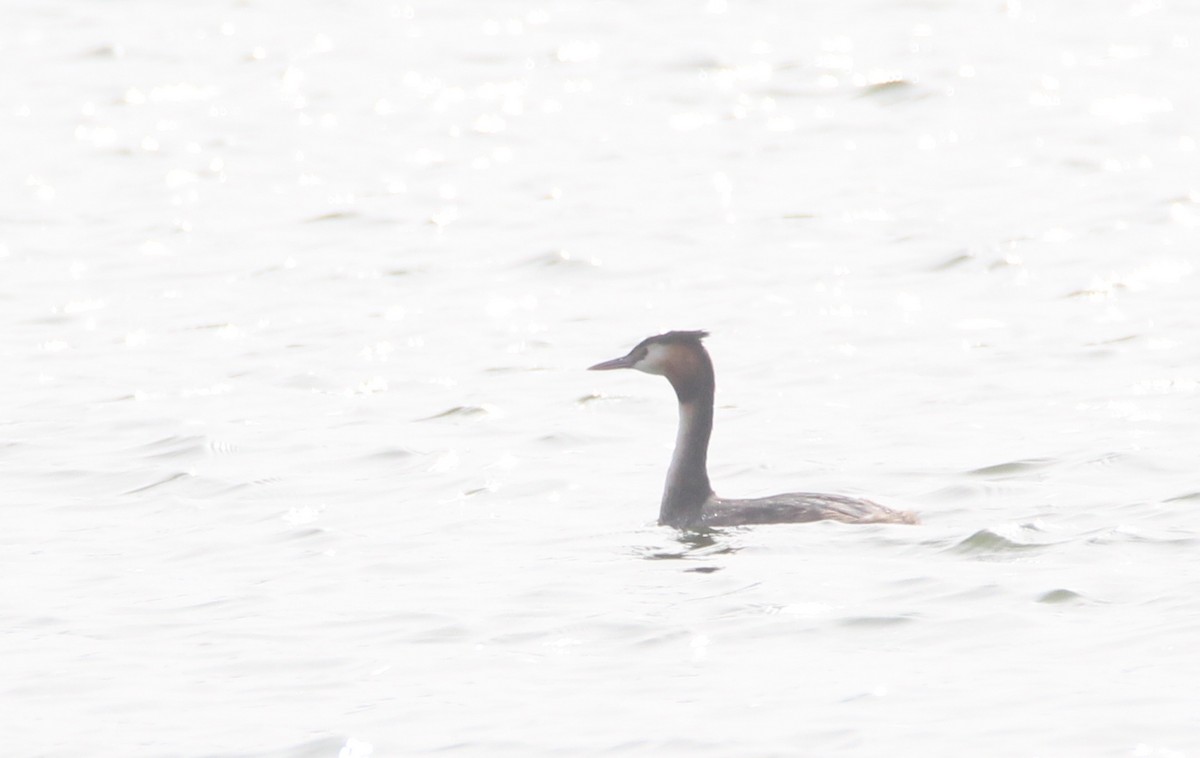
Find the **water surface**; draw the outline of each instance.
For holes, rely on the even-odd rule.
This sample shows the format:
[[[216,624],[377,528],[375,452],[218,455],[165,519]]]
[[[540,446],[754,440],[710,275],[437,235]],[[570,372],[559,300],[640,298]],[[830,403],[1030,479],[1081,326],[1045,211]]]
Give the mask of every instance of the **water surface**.
[[[214,2],[195,5],[64,0],[7,5],[0,40],[5,170],[0,178],[0,368],[8,409],[0,423],[4,581],[0,602],[5,750],[9,755],[348,758],[439,753],[470,755],[1195,755],[1200,604],[1197,413],[1200,202],[1199,12],[1183,3],[1135,2],[374,3]],[[653,525],[676,418],[670,387],[654,376],[583,372],[658,330],[708,328],[719,380],[711,475],[721,494],[741,498],[798,488],[861,495],[922,514],[922,526],[781,525],[686,536]]]

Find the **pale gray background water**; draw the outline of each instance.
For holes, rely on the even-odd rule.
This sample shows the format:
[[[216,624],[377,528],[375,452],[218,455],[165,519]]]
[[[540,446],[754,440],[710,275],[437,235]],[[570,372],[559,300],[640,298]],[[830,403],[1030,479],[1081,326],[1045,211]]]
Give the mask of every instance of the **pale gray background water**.
[[[1200,513],[1197,310],[1200,297],[1200,6],[1173,2],[417,2],[7,2],[0,4],[0,374],[6,402],[0,432],[3,755],[363,758],[423,754],[1186,756],[1200,754]],[[581,370],[669,328],[709,328],[719,384],[712,478],[729,497],[805,488],[865,495],[922,514],[921,527],[790,525],[734,530],[690,540],[652,524],[676,421],[671,389],[658,378]]]

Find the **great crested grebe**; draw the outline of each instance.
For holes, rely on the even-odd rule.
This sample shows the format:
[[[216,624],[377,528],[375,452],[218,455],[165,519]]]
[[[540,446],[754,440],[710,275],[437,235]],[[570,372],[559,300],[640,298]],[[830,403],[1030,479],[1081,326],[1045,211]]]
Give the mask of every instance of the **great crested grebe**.
[[[659,516],[659,524],[680,528],[835,520],[848,523],[918,523],[915,514],[890,509],[870,501],[846,496],[815,493],[789,493],[754,499],[728,499],[717,497],[711,488],[706,461],[713,420],[715,378],[711,359],[700,340],[709,335],[703,331],[673,331],[647,338],[634,347],[627,355],[591,366],[589,370],[635,369],[650,374],[665,376],[676,392],[679,404],[679,424],[675,448],[669,468]]]

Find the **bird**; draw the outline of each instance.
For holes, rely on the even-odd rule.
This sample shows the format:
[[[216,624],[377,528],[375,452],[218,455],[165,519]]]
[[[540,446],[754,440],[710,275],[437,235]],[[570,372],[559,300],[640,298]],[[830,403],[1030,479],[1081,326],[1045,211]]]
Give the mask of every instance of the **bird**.
[[[645,338],[624,356],[590,366],[588,370],[599,371],[634,369],[648,374],[665,376],[675,390],[679,407],[679,422],[675,447],[667,474],[658,521],[660,525],[689,530],[717,527],[783,523],[796,523],[829,520],[857,524],[879,523],[917,524],[918,517],[910,512],[893,510],[869,500],[842,495],[802,492],[788,493],[753,499],[730,499],[718,497],[712,489],[707,470],[707,454],[712,429],[715,391],[715,376],[711,357],[701,341],[709,335],[705,330],[671,331]]]

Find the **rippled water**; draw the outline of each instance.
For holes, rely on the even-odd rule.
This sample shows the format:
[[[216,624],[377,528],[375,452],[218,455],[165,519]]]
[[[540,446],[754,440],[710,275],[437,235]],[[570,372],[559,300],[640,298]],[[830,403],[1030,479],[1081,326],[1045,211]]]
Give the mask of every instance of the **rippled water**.
[[[1186,3],[1106,2],[287,3],[269,0],[191,4],[62,1],[6,4],[0,36],[4,170],[0,175],[0,371],[8,403],[0,428],[4,750],[7,755],[358,758],[431,752],[474,755],[1196,755],[1200,626],[1198,397],[1200,10]],[[922,526],[781,525],[686,536],[653,524],[676,417],[670,388],[657,378],[581,370],[669,328],[709,328],[719,384],[712,478],[727,497],[806,489],[860,494],[921,513]]]

